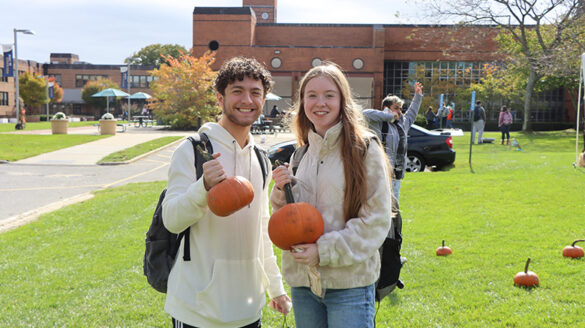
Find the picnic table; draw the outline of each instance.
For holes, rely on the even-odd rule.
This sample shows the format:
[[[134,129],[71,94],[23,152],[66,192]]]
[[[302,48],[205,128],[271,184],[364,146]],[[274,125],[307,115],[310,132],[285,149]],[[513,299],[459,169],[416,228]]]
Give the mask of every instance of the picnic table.
[[[150,117],[151,116],[144,116],[138,115],[140,116],[134,116],[133,118],[133,122],[137,128],[140,127],[147,127],[149,123],[151,126],[155,123],[154,122]]]

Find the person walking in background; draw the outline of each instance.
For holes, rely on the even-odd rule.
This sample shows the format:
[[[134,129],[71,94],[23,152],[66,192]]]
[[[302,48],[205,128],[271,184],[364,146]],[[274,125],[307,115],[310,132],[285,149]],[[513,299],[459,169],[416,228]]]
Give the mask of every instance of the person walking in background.
[[[166,197],[163,202],[163,219],[165,227],[170,231],[177,234],[190,227],[189,240],[191,261],[184,261],[181,255],[177,257],[168,279],[165,309],[172,317],[173,327],[227,328],[232,327],[261,328],[260,319],[267,291],[271,300],[269,306],[287,315],[290,301],[283,287],[282,279],[267,231],[269,218],[268,187],[263,187],[263,173],[254,149],[254,140],[250,132],[251,125],[259,117],[265,102],[265,98],[271,87],[271,74],[254,59],[235,57],[225,62],[220,69],[214,83],[218,102],[223,114],[218,123],[205,123],[198,132],[207,134],[214,152],[214,159],[203,163],[203,177],[195,182],[194,152],[190,141],[183,142],[173,155],[169,169]],[[250,180],[254,189],[254,199],[249,205],[226,217],[218,217],[209,210],[207,203],[208,190],[229,176],[240,175]],[[180,246],[178,253],[183,254],[184,240]]]
[[[454,112],[453,108],[449,106],[446,107],[447,112],[446,123],[446,128],[451,129],[453,129],[452,120],[453,120]]]
[[[290,285],[296,326],[300,328],[374,328],[375,304],[375,286],[380,270],[380,259],[378,250],[390,230],[391,206],[390,172],[388,160],[377,138],[360,123],[360,111],[352,98],[348,80],[336,64],[326,63],[310,69],[301,80],[294,110],[293,130],[300,146],[309,145],[292,179],[292,167],[279,166],[273,171],[274,185],[271,196],[273,212],[285,205],[284,184],[296,182],[291,189],[297,202],[306,202],[316,207],[323,217],[325,233],[314,243],[293,246],[294,252],[282,251],[282,271],[286,282]],[[316,267],[320,275],[320,284],[310,277],[310,267]]]
[[[392,182],[393,190],[393,194],[397,201],[399,200],[401,182],[404,177],[407,161],[407,141],[408,131],[416,119],[423,97],[422,91],[424,86],[419,82],[414,83],[414,97],[408,109],[404,115],[402,113],[403,100],[396,96],[388,96],[382,100],[382,106],[383,110],[369,109],[362,111],[365,117],[371,130],[378,135],[384,147],[393,169],[393,178]]]
[[[501,137],[501,144],[504,145],[504,139],[506,136],[506,144],[509,145],[510,143],[510,128],[513,122],[513,117],[508,107],[504,105],[503,105],[500,112],[498,122],[498,126],[500,129],[502,134]]]
[[[478,134],[478,139],[477,143],[482,145],[483,141],[483,135],[486,119],[486,114],[481,101],[477,101],[473,111],[472,139],[471,141],[473,145],[475,143],[475,139],[476,131]]]
[[[425,127],[429,130],[432,130],[436,128],[435,121],[437,117],[433,110],[432,106],[429,106],[427,110],[424,115],[427,122],[427,126]]]

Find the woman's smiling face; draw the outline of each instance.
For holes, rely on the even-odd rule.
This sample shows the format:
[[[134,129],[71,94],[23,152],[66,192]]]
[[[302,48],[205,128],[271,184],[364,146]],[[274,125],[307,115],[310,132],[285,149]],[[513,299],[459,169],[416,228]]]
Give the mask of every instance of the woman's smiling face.
[[[321,75],[315,77],[308,81],[305,87],[303,95],[303,101],[305,114],[315,127],[316,132],[323,137],[328,129],[337,124],[340,120],[341,95],[338,86],[329,78]]]

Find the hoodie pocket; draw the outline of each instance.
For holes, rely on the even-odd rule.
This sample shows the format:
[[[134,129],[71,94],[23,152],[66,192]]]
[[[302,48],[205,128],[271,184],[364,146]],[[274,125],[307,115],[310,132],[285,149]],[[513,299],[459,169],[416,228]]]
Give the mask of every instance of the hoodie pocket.
[[[265,304],[265,291],[268,284],[268,279],[262,268],[258,259],[252,260],[215,260],[211,281],[197,296],[197,309],[202,315],[219,320],[223,322],[230,322],[259,316]]]

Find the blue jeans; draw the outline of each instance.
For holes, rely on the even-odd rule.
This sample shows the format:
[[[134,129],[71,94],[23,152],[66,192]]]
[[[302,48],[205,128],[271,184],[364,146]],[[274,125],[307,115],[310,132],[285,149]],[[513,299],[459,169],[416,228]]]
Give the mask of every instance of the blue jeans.
[[[348,289],[327,289],[323,298],[314,295],[308,287],[292,287],[291,291],[296,327],[301,328],[374,328],[375,306],[375,295],[374,284],[368,286]]]
[[[399,197],[401,185],[401,179],[393,179],[392,182],[392,187],[394,196],[397,201],[399,200]]]
[[[502,136],[501,139],[503,143],[504,140],[506,136],[508,141],[509,141],[510,137],[510,132],[509,134],[510,129],[510,125],[502,125],[500,128]]]

